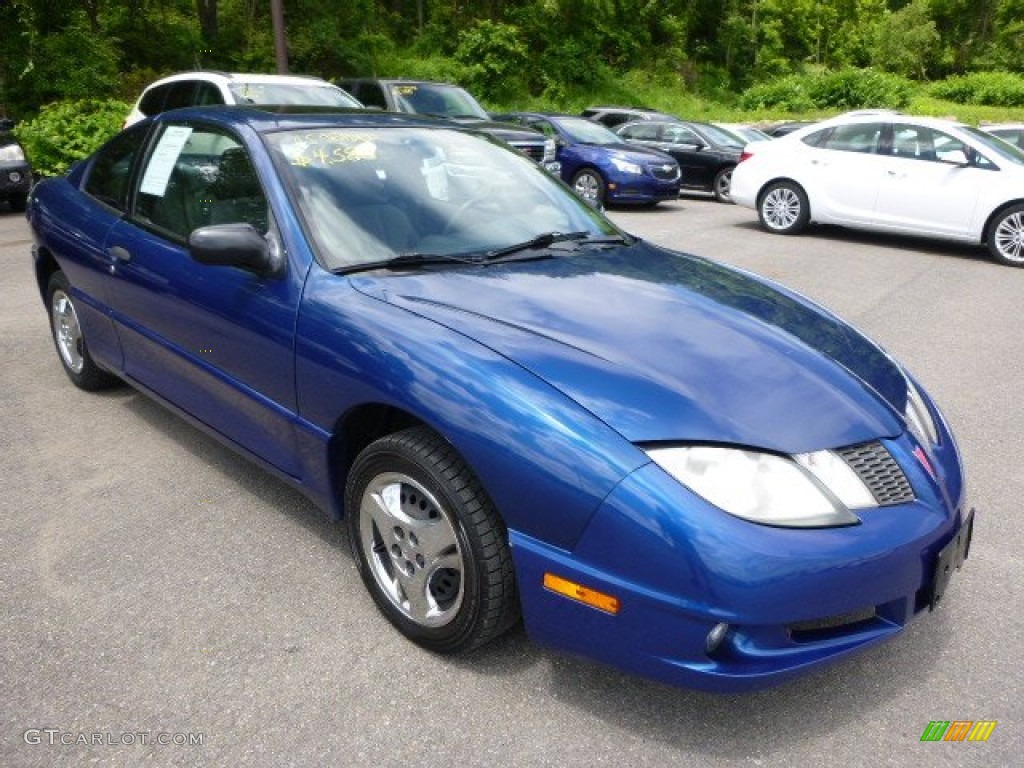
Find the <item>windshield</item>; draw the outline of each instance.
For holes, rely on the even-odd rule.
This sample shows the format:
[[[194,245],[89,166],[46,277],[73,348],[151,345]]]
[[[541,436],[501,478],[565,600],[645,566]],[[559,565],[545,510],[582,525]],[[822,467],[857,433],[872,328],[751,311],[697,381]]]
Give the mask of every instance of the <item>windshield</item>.
[[[571,142],[575,143],[601,145],[622,144],[623,139],[601,124],[589,121],[583,118],[569,117],[553,120],[563,132],[567,135]]]
[[[411,254],[446,256],[482,254],[553,233],[580,233],[583,238],[618,234],[614,226],[528,158],[478,134],[445,128],[363,127],[328,127],[316,130],[285,131],[268,135],[270,149],[304,222],[305,228],[325,269],[340,270]]]
[[[448,85],[427,83],[406,83],[392,86],[392,94],[401,111],[422,114],[442,116],[453,118],[475,118],[485,120],[489,119],[487,113],[471,95],[460,87]]]
[[[229,84],[229,88],[239,104],[321,106],[332,107],[361,107],[358,102],[341,89],[329,84],[301,83],[238,82]]]
[[[742,149],[746,142],[735,135],[731,132],[710,124],[698,124],[697,129],[713,142],[711,143],[721,146],[732,147],[738,149]]]
[[[1024,165],[1024,153],[1018,148],[979,129],[968,126],[962,126],[961,129],[972,138],[1001,158],[1017,165]]]

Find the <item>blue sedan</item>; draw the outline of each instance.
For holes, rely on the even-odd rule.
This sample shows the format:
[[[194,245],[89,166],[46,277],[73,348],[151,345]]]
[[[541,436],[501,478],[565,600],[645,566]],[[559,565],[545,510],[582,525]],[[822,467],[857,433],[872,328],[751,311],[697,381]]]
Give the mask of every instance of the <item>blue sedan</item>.
[[[956,442],[935,404],[904,368],[854,329],[790,290],[702,258],[672,252],[629,236],[525,157],[486,136],[426,118],[375,113],[301,115],[229,107],[171,111],[126,129],[68,175],[37,184],[29,202],[35,273],[60,363],[72,383],[85,391],[127,382],[304,492],[347,527],[357,570],[380,611],[410,640],[436,652],[461,653],[494,639],[521,620],[534,640],[672,683],[718,691],[749,690],[788,679],[894,635],[917,614],[936,607],[967,554],[972,524]]]
[[[679,163],[665,152],[629,143],[602,125],[579,116],[524,112],[501,114],[500,119],[516,122],[543,133],[554,140],[556,145],[556,160],[560,163],[562,179],[582,197],[595,204],[616,205],[656,205],[660,202],[678,198],[682,181]]]

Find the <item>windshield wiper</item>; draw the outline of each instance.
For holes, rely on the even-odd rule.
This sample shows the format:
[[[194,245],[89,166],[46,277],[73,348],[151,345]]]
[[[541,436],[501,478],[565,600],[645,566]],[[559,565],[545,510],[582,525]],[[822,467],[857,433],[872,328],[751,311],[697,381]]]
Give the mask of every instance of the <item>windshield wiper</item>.
[[[584,231],[563,233],[559,232],[552,232],[544,233],[524,242],[492,250],[482,254],[481,261],[485,263],[493,263],[525,251],[547,249],[556,243],[567,242],[584,245],[595,244],[628,243],[628,239],[621,235],[596,236]],[[519,260],[542,258],[551,258],[551,252],[539,254],[533,254],[519,257]]]
[[[380,269],[391,270],[400,270],[419,267],[449,264],[481,264],[481,259],[477,256],[470,257],[454,254],[437,254],[414,252],[400,254],[391,258],[345,266],[332,270],[333,274],[344,275]]]

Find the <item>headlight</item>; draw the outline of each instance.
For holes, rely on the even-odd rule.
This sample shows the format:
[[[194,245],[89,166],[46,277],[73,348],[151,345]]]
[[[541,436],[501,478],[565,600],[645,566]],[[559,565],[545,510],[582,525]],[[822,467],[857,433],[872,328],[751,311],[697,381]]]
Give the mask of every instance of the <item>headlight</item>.
[[[907,377],[907,402],[904,414],[908,428],[922,445],[938,444],[938,432],[933,418],[921,394],[911,381]]]
[[[678,481],[725,512],[756,523],[784,527],[828,527],[858,524],[859,520],[849,509],[878,506],[873,495],[856,474],[839,456],[828,451],[820,451],[791,457],[740,449],[711,446],[681,446],[647,449],[648,456]]]
[[[0,147],[0,161],[7,162],[25,162],[25,156],[21,147],[16,144],[11,144],[6,146]]]
[[[638,164],[616,157],[612,157],[611,162],[616,169],[623,173],[639,175],[643,173],[642,167]]]

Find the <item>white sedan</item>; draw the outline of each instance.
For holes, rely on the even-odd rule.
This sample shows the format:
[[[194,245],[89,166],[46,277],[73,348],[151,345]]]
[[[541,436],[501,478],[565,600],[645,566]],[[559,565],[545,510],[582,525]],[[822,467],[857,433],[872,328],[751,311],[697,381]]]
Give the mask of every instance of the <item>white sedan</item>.
[[[731,192],[734,203],[757,210],[762,227],[777,234],[797,234],[814,221],[890,233],[933,237],[987,245],[993,259],[1006,265],[1024,267],[1024,153],[976,128],[953,122],[891,113],[842,116],[804,128],[780,139],[748,144],[733,174]]]

